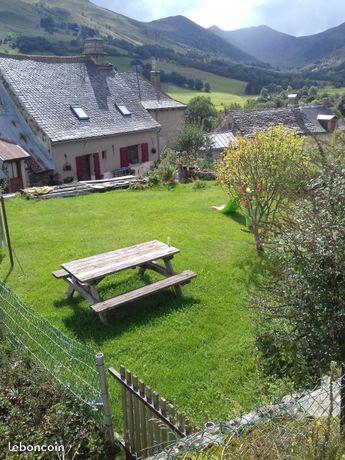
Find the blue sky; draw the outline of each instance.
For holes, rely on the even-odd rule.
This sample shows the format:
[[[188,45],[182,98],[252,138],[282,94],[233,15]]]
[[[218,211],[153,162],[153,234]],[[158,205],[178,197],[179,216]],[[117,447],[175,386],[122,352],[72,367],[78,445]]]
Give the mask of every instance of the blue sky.
[[[91,0],[95,3],[135,19],[146,21],[174,15],[182,14],[201,25],[207,27],[215,24],[226,30],[230,30],[242,27],[265,24],[283,32],[298,35],[306,35],[318,32],[345,22],[345,11],[344,0],[206,0]]]

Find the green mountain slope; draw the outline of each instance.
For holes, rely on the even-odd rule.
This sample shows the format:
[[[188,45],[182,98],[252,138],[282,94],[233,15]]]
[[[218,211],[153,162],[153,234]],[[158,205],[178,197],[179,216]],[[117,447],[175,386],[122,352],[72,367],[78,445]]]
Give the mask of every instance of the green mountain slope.
[[[42,37],[51,42],[68,42],[94,31],[104,37],[109,36],[116,41],[112,44],[117,48],[128,50],[129,45],[140,45],[165,47],[176,51],[185,53],[191,50],[196,50],[203,53],[218,55],[237,61],[246,62],[256,62],[256,60],[218,36],[206,29],[181,16],[146,23],[134,20],[109,10],[100,7],[87,0],[51,0],[47,1],[27,0],[0,0],[0,38],[6,41],[1,44],[2,50],[17,47],[16,37],[21,36]],[[49,20],[48,27],[42,27],[41,20]]]
[[[225,31],[214,26],[210,28],[211,31],[244,51],[269,64],[283,68],[296,68],[318,63],[324,60],[329,60],[333,57],[340,59],[345,59],[345,22],[343,24],[320,33],[308,36],[296,37],[276,31],[268,27],[264,26],[246,28],[233,31]]]

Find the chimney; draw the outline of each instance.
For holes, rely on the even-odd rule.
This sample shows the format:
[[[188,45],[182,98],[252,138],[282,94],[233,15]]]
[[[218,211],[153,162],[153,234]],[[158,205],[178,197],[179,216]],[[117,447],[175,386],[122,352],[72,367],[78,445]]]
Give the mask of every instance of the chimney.
[[[328,114],[320,114],[316,117],[318,121],[324,129],[329,133],[331,133],[335,131],[337,127],[337,119],[336,115]]]
[[[333,105],[330,102],[329,98],[327,97],[329,96],[326,96],[322,98],[322,106],[325,108],[329,108]]]
[[[94,37],[90,38],[86,38],[84,41],[84,56],[88,57],[89,58],[97,65],[105,65],[104,43],[102,38]]]
[[[152,61],[152,69],[150,72],[150,80],[152,84],[156,89],[158,92],[161,88],[160,77],[160,71],[157,70],[156,61],[154,58]]]
[[[297,107],[298,105],[298,94],[289,94],[288,97],[288,106],[291,107]]]

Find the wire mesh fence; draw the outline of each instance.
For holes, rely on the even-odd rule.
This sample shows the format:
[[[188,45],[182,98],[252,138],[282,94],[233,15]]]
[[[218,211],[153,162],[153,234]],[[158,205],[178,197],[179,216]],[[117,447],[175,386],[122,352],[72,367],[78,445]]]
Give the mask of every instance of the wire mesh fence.
[[[291,459],[342,459],[345,454],[345,426],[343,416],[344,411],[345,377],[342,373],[344,367],[332,362],[329,372],[312,388],[288,394],[273,404],[261,406],[250,412],[231,420],[216,424],[208,422],[203,430],[197,431],[192,435],[170,445],[164,451],[154,457],[158,459],[207,459],[227,458],[236,460]]]
[[[45,369],[64,387],[71,392],[79,400],[90,409],[91,413],[96,420],[101,422],[103,418],[101,392],[94,351],[68,337],[52,325],[40,315],[25,305],[4,283],[0,282],[0,322],[8,338],[28,350],[41,366]]]

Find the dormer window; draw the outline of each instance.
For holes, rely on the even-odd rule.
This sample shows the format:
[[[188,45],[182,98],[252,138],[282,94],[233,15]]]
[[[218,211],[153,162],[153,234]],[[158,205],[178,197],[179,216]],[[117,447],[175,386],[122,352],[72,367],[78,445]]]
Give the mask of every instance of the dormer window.
[[[131,116],[131,112],[128,110],[126,106],[122,105],[115,104],[115,106],[120,113],[124,116],[126,117],[130,117]]]
[[[75,115],[79,120],[89,120],[89,116],[87,114],[84,110],[83,108],[76,106],[71,106],[71,109]]]

